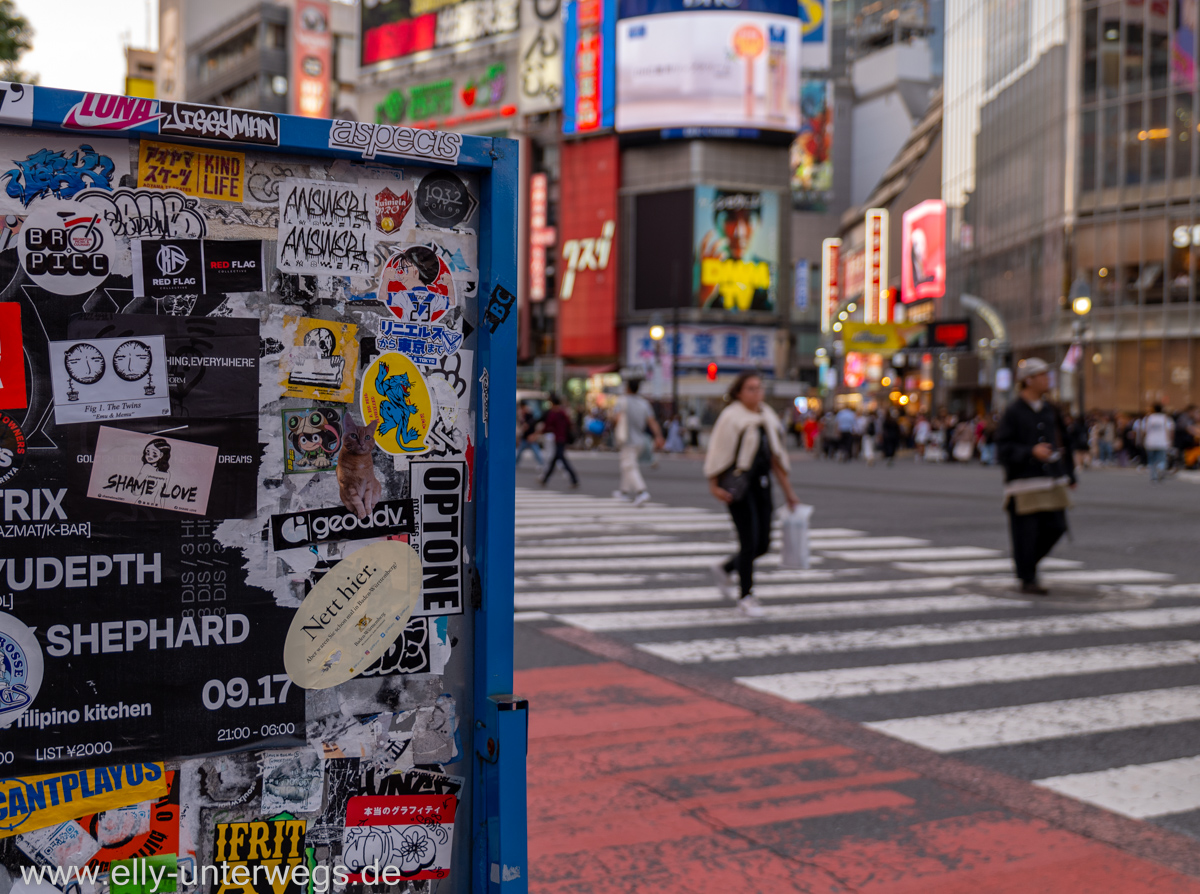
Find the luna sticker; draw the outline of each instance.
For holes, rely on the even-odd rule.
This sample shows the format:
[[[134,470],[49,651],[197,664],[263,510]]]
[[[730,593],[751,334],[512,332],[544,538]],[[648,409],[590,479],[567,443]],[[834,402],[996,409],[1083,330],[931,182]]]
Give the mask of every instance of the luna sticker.
[[[287,318],[284,322],[286,331],[292,333],[291,346],[283,359],[285,378],[283,384],[283,396],[347,403],[353,401],[355,376],[358,360],[357,327],[353,324],[306,318]]]
[[[219,449],[214,446],[102,426],[99,431],[87,495],[94,498],[201,515],[206,513]]]
[[[421,372],[410,358],[400,353],[389,352],[375,359],[364,372],[361,401],[361,410],[365,424],[378,423],[375,433],[376,443],[388,454],[418,455],[427,452],[431,447],[426,441],[438,408]]]
[[[285,469],[288,474],[336,470],[343,437],[343,409],[310,407],[309,408],[282,410],[283,431],[285,440]]]
[[[43,676],[43,654],[34,632],[14,616],[0,612],[0,729],[7,728],[29,709],[40,689]]]

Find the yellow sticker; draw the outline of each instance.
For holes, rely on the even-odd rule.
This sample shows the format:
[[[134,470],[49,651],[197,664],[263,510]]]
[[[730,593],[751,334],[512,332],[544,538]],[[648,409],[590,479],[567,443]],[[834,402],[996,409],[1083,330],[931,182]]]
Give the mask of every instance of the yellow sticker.
[[[353,401],[359,350],[356,325],[304,317],[284,317],[285,336],[292,339],[280,362],[283,373],[282,387],[284,396],[348,403]]]
[[[373,663],[401,636],[421,594],[421,561],[414,547],[400,541],[388,540],[368,545],[343,559],[320,579],[296,612],[285,640],[284,667],[292,681],[305,689],[324,689],[349,681]]]
[[[379,422],[375,435],[376,443],[389,454],[416,455],[427,452],[430,448],[426,440],[437,413],[436,401],[416,364],[405,355],[393,352],[381,355],[364,371],[362,383],[361,408],[364,424],[369,426],[375,419]]]
[[[53,826],[88,815],[160,798],[168,794],[168,784],[162,763],[135,763],[42,775],[0,780],[0,839]],[[131,707],[149,711],[148,705]]]
[[[138,187],[154,189],[176,189],[190,196],[236,202],[242,202],[245,158],[243,153],[144,140],[140,142],[138,168]]]

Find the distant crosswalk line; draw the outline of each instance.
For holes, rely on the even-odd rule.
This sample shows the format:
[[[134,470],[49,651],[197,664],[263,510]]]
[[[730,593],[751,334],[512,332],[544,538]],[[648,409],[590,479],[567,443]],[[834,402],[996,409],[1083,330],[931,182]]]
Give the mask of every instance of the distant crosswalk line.
[[[970,560],[913,562],[909,561],[896,562],[893,566],[898,570],[916,573],[931,574],[945,573],[950,574],[981,573],[1015,571],[1012,558],[985,558]],[[1067,569],[1080,568],[1082,562],[1049,557],[1042,560],[1038,566],[1040,570]]]
[[[659,543],[677,542],[668,536],[653,534],[625,534],[621,535],[586,537],[561,537],[541,539],[530,539],[522,538],[519,542],[522,547],[572,546],[583,545],[589,546],[625,544]],[[561,528],[557,528],[557,533],[571,533]]]
[[[1193,664],[1200,660],[1200,641],[1173,641],[1115,645],[1054,651],[1020,653],[928,662],[738,677],[736,681],[751,688],[797,702],[948,688],[1128,670]]]
[[[880,649],[915,647],[1045,636],[1158,629],[1171,626],[1200,624],[1200,607],[1183,607],[993,621],[987,620],[804,634],[781,634],[762,636],[691,640],[674,642],[639,644],[637,648],[677,663],[697,663],[756,659],[789,655],[850,652]]]
[[[727,541],[702,541],[680,542],[673,541],[665,543],[654,543],[614,545],[606,549],[602,546],[592,547],[577,545],[563,547],[551,546],[516,546],[514,552],[515,559],[557,558],[567,556],[594,557],[604,555],[609,563],[635,557],[658,556],[728,555],[735,550],[734,545]]]
[[[515,595],[516,607],[520,609],[551,609],[676,603],[681,602],[718,602],[724,599],[712,585],[665,589],[583,590],[536,592],[519,592]],[[809,571],[790,573],[810,575],[814,583],[755,585],[755,593],[761,599],[813,599],[906,593],[927,593],[950,589],[968,582],[966,578],[945,577],[891,581],[833,581],[834,572]]]
[[[1014,601],[979,595],[955,595],[876,600],[850,601],[764,607],[765,615],[761,620],[748,618],[736,608],[572,614],[561,614],[556,616],[559,621],[593,632],[635,631],[684,628],[698,626],[735,626],[755,623],[822,620],[988,610],[1011,610],[1025,607]]]
[[[864,561],[893,562],[915,560],[930,560],[939,558],[954,559],[967,559],[997,557],[1001,555],[1000,550],[966,546],[938,547],[903,549],[871,549],[836,551],[827,553],[830,557],[848,561]],[[822,548],[821,544],[812,544],[816,548]]]
[[[514,529],[519,537],[532,537],[561,534],[565,531],[574,534],[606,534],[648,527],[659,533],[693,533],[713,531],[734,531],[732,522],[728,518],[708,521],[659,521],[639,522],[635,520],[625,521],[575,523],[537,524],[517,523]]]
[[[1085,571],[1053,571],[1041,576],[1045,582],[1053,583],[1104,584],[1151,582],[1162,582],[1174,580],[1174,575],[1169,573],[1148,571],[1139,569],[1097,569]]]
[[[1200,755],[1146,764],[1125,766],[1099,771],[1059,776],[1036,780],[1035,784],[1122,815],[1142,819],[1200,809]]]
[[[872,722],[863,725],[883,733],[941,753],[1027,743],[1053,739],[1200,720],[1200,685],[1061,700],[1008,707]]]
[[[732,544],[725,544],[721,550],[706,550],[703,554],[629,557],[624,558],[617,554],[599,557],[594,555],[571,558],[517,559],[514,564],[515,574],[546,572],[611,571],[617,562],[624,571],[646,571],[666,569],[706,569],[714,563],[714,555],[731,555],[736,547]],[[779,555],[768,555],[757,560],[756,567],[779,566]],[[819,557],[813,557],[813,563],[820,562]]]

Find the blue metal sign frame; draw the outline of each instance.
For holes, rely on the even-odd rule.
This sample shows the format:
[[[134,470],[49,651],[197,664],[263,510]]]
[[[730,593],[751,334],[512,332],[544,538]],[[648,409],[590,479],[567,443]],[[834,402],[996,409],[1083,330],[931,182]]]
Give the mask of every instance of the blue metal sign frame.
[[[455,878],[455,890],[522,893],[528,891],[525,768],[527,737],[527,704],[513,696],[513,612],[514,515],[517,322],[516,306],[517,250],[518,146],[515,140],[464,135],[443,136],[443,142],[458,143],[457,163],[440,166],[475,172],[480,181],[478,381],[472,383],[477,411],[475,466],[476,535],[475,574],[472,590],[474,634],[474,679],[471,688],[471,728],[462,727],[463,750],[475,757],[471,796],[473,828],[462,830],[461,842],[470,841],[472,872],[468,889],[465,879]],[[160,133],[156,121],[125,130],[63,126],[69,112],[89,95],[84,92],[0,83],[0,126],[69,133],[75,136],[149,138],[205,147],[312,155],[395,165],[439,165],[436,159],[423,154],[364,157],[363,153],[330,147],[333,121],[278,114],[278,146],[234,139],[202,140]],[[15,96],[28,103],[23,91],[32,91],[32,114],[13,115]],[[344,121],[361,128],[389,127]],[[418,141],[431,146],[430,137],[420,136]]]

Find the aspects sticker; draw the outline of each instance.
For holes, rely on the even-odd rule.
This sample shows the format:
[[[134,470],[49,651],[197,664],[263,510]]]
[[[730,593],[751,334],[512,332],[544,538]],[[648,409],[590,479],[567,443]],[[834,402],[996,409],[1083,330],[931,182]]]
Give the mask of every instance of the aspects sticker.
[[[93,290],[105,281],[112,269],[116,245],[115,237],[102,216],[89,207],[70,203],[47,201],[32,209],[21,230],[18,246],[21,265],[32,281],[45,290],[60,295],[78,295]]]
[[[0,728],[9,727],[29,709],[37,695],[42,683],[44,668],[41,648],[33,631],[17,618],[7,613],[0,613]]]
[[[280,362],[285,377],[282,383],[284,396],[347,403],[354,400],[354,384],[358,361],[357,327],[353,324],[306,318],[293,318],[284,319],[285,332],[293,333],[291,345]]]
[[[20,305],[14,302],[2,302],[0,306],[0,408],[9,409],[26,409],[28,399],[26,389],[25,365],[21,324]]]
[[[361,408],[364,423],[369,426],[373,421],[379,422],[374,436],[377,443],[386,453],[413,455],[424,453],[430,449],[426,439],[437,411],[432,394],[421,372],[411,359],[402,354],[391,352],[378,357],[363,373]]]
[[[447,229],[455,227],[471,217],[478,206],[478,202],[471,194],[464,182],[455,173],[441,171],[425,175],[417,188],[416,203],[418,210],[427,223]]]
[[[457,133],[436,131],[384,124],[376,124],[336,119],[330,123],[328,147],[334,149],[342,149],[357,153],[366,159],[372,159],[377,155],[402,158],[414,158],[449,164],[457,164],[462,144],[462,135]]]
[[[242,202],[246,159],[243,153],[193,147],[147,140],[143,140],[139,146],[137,184],[140,188],[177,190],[189,196],[235,202]]]
[[[23,433],[13,418],[4,413],[0,413],[0,484],[4,484],[18,473],[24,461],[26,449],[26,441]]]
[[[204,515],[207,509],[219,447],[102,426],[99,430],[87,497],[182,512],[195,515]]]
[[[295,613],[284,647],[284,667],[292,681],[306,689],[326,689],[352,679],[364,670],[401,636],[419,598],[421,583],[420,558],[410,545],[390,540],[368,545],[342,560],[320,579]]]
[[[282,410],[282,424],[285,443],[285,471],[290,474],[336,470],[339,452],[342,444],[344,409],[309,407],[309,408]]]
[[[63,424],[165,416],[170,416],[170,399],[167,383],[165,338],[159,334],[125,338],[100,338],[75,341],[53,341],[48,343],[56,422]]]

